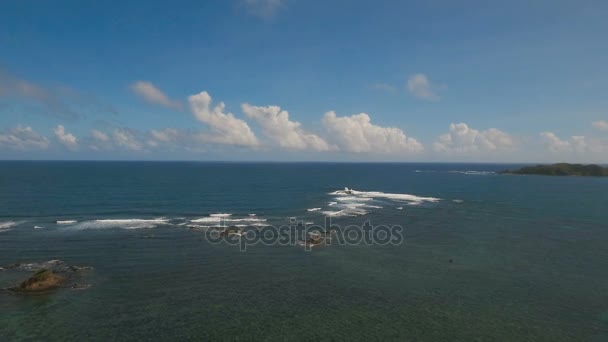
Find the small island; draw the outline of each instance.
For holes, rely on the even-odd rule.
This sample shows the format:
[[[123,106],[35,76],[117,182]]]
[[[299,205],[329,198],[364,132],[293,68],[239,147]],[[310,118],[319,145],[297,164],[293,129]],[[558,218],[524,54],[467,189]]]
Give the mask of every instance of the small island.
[[[11,289],[17,292],[40,292],[50,290],[56,288],[60,286],[66,281],[66,277],[59,275],[51,270],[45,269],[41,269],[36,272],[28,279],[23,282],[18,286]]]
[[[529,166],[514,170],[507,170],[499,171],[500,174],[535,175],[564,176],[590,176],[599,177],[608,176],[608,168],[593,164],[586,165],[582,164],[556,163],[558,164],[543,165]]]

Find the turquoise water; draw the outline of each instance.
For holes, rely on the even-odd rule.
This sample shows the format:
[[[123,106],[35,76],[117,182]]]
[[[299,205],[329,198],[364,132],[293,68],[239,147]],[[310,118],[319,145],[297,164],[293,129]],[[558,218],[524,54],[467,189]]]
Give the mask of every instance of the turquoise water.
[[[68,264],[94,267],[78,280],[92,285],[84,290],[59,289],[51,293],[26,297],[0,292],[0,340],[133,340],[150,339],[295,340],[534,341],[608,341],[608,178],[509,176],[492,173],[514,165],[452,164],[178,163],[123,162],[0,162],[0,265],[61,259]],[[402,225],[404,242],[400,244],[321,245],[308,250],[300,245],[251,245],[243,253],[236,245],[210,243],[204,237],[216,225],[290,225],[291,217],[308,224],[323,224],[326,214],[340,227],[352,224]],[[9,287],[30,274],[26,268],[0,270],[0,287]],[[358,191],[356,197],[335,193],[346,186]],[[228,221],[216,222],[212,214],[230,214]],[[439,198],[435,201],[418,200],[422,197]]]

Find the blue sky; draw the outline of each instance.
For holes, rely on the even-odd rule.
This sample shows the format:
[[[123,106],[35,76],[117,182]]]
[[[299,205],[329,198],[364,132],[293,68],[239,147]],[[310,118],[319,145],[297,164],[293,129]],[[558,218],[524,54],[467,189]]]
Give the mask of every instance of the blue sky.
[[[107,159],[421,161],[537,162],[562,161],[605,162],[608,155],[608,19],[608,1],[362,1],[266,0],[140,2],[108,3],[88,1],[15,1],[0,2],[0,159]]]

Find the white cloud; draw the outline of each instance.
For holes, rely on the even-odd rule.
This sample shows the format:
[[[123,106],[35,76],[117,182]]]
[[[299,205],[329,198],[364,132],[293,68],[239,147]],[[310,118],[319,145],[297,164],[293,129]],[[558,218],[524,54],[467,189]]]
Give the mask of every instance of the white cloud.
[[[142,151],[144,146],[137,136],[136,132],[130,129],[124,128],[116,128],[112,133],[112,138],[114,143],[119,147],[125,148],[125,149],[133,151]]]
[[[553,152],[572,152],[572,146],[570,142],[566,140],[562,140],[556,135],[552,132],[541,132],[540,135],[545,145]]]
[[[608,132],[608,121],[600,120],[601,121],[596,121],[592,123],[593,127],[601,131],[605,131]]]
[[[77,138],[72,134],[66,132],[64,126],[62,125],[58,125],[53,131],[59,143],[60,143],[69,149],[73,150],[77,149],[78,145],[77,142]]]
[[[328,151],[333,149],[326,141],[317,135],[305,131],[299,122],[289,121],[289,115],[287,111],[281,111],[280,107],[276,106],[259,107],[250,105],[246,103],[241,105],[243,112],[250,118],[254,119],[263,129],[264,135],[276,142],[282,147],[287,149],[300,150],[309,149],[319,151]]]
[[[4,131],[4,133],[0,133],[0,147],[4,147],[12,149],[20,150],[47,149],[49,146],[49,140],[48,138],[37,133],[29,126],[24,127],[22,126],[18,126]]]
[[[149,103],[158,104],[164,106],[168,108],[178,109],[182,109],[182,102],[172,100],[165,94],[159,89],[150,82],[144,81],[137,81],[131,85],[130,89]]]
[[[552,132],[542,132],[540,135],[545,146],[553,153],[574,153],[581,157],[599,157],[601,161],[605,161],[605,153],[608,152],[608,141],[599,139],[589,138],[582,136],[571,136],[569,139],[565,140],[560,139],[557,135]]]
[[[425,74],[416,74],[410,76],[407,82],[407,88],[410,93],[414,96],[421,99],[434,101],[441,99],[438,95],[434,93],[433,89],[434,87],[429,80]]]
[[[337,117],[335,112],[331,111],[326,113],[323,119],[323,124],[330,134],[330,136],[342,150],[359,153],[365,152],[392,153],[421,152],[424,146],[415,139],[406,136],[404,132],[400,129],[392,127],[383,127],[372,124],[369,115],[363,113],[355,115],[342,117]]]
[[[263,19],[269,19],[276,15],[280,10],[286,7],[286,0],[242,0],[242,3],[247,9],[250,14],[257,16]]]
[[[150,131],[150,135],[156,140],[162,142],[170,142],[176,140],[179,134],[178,130],[177,130],[173,128],[166,128],[162,130],[154,130],[154,129]]]
[[[109,139],[108,135],[104,133],[97,130],[92,130],[91,133],[94,139],[102,142],[106,142],[110,140]]]
[[[189,97],[189,102],[193,115],[200,121],[208,125],[212,129],[212,134],[205,134],[201,135],[201,140],[207,142],[222,144],[244,146],[257,146],[259,143],[255,135],[246,122],[237,118],[231,113],[224,113],[225,106],[222,101],[212,109],[210,108],[211,102],[211,96],[205,91]]]
[[[465,123],[453,124],[450,124],[449,132],[440,136],[438,141],[434,145],[434,149],[439,152],[448,152],[465,153],[482,151],[489,152],[507,149],[514,147],[514,139],[508,134],[495,128],[491,128],[485,131],[481,131],[471,128]]]

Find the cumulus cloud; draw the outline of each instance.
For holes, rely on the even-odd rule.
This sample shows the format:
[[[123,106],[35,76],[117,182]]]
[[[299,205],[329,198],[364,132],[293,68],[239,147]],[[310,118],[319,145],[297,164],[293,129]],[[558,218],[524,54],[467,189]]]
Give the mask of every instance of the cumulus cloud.
[[[542,132],[540,135],[543,143],[552,153],[574,153],[580,156],[594,156],[602,157],[602,162],[605,158],[605,153],[608,152],[608,141],[599,139],[589,138],[582,136],[572,136],[565,140],[560,138],[552,132]]]
[[[105,142],[109,141],[109,136],[106,134],[100,131],[96,130],[92,130],[91,133],[91,134],[95,140],[103,142]]]
[[[263,19],[269,19],[273,17],[282,9],[286,7],[286,2],[288,1],[282,0],[242,0],[242,4],[246,7],[248,12],[253,15],[259,17]]]
[[[387,153],[395,153],[418,152],[423,151],[423,146],[416,139],[406,136],[404,132],[400,129],[392,127],[383,127],[372,124],[369,115],[364,113],[342,117],[338,117],[335,112],[331,111],[326,113],[323,119],[323,124],[332,138],[341,150],[358,153],[368,152]]]
[[[212,131],[211,134],[202,134],[200,137],[202,141],[211,143],[232,145],[245,146],[255,146],[259,145],[258,140],[248,124],[244,121],[235,117],[232,113],[225,113],[225,104],[221,102],[213,108],[210,108],[212,97],[205,91],[200,93],[189,97],[189,101],[192,112],[196,119],[208,125]]]
[[[150,103],[164,106],[168,108],[177,109],[182,109],[183,107],[182,103],[178,101],[172,100],[158,88],[150,82],[144,81],[137,81],[130,86],[131,90],[146,101]]]
[[[449,128],[449,132],[440,136],[438,141],[434,145],[434,149],[439,152],[451,152],[464,153],[481,151],[490,152],[510,148],[514,146],[514,139],[508,134],[495,128],[491,128],[485,131],[481,131],[471,128],[466,123],[460,123],[456,124],[452,123]]]
[[[597,130],[608,132],[608,121],[600,120],[601,121],[596,121],[592,124],[594,128],[599,129]]]
[[[553,152],[572,152],[572,143],[566,140],[561,140],[557,135],[552,132],[541,132],[540,135],[542,140],[549,150]]]
[[[48,138],[37,133],[29,126],[17,126],[0,133],[0,147],[18,150],[32,150],[47,149],[50,143]]]
[[[439,100],[440,98],[433,90],[435,87],[431,83],[426,75],[421,73],[412,75],[408,79],[407,84],[407,88],[410,93],[414,96],[421,99],[433,101]]]
[[[276,106],[269,106],[263,107],[253,106],[246,103],[241,105],[243,111],[249,118],[253,119],[262,127],[264,135],[277,143],[283,148],[297,150],[304,150],[308,149],[318,151],[328,151],[333,149],[326,141],[317,135],[305,131],[299,122],[289,120],[289,113],[286,111],[282,111],[280,107]]]
[[[144,149],[144,144],[140,140],[137,135],[136,131],[126,128],[116,128],[112,133],[113,142],[116,146],[121,147],[128,150],[135,151],[140,151]]]
[[[77,142],[77,138],[72,134],[66,132],[64,126],[62,125],[58,125],[58,126],[53,129],[55,130],[53,130],[58,142],[63,145],[69,149],[73,150],[77,149],[78,145]]]
[[[166,129],[158,130],[154,130],[154,129],[150,131],[150,135],[156,140],[162,142],[170,142],[175,140],[178,138],[179,134],[178,130],[173,128],[164,128]]]

